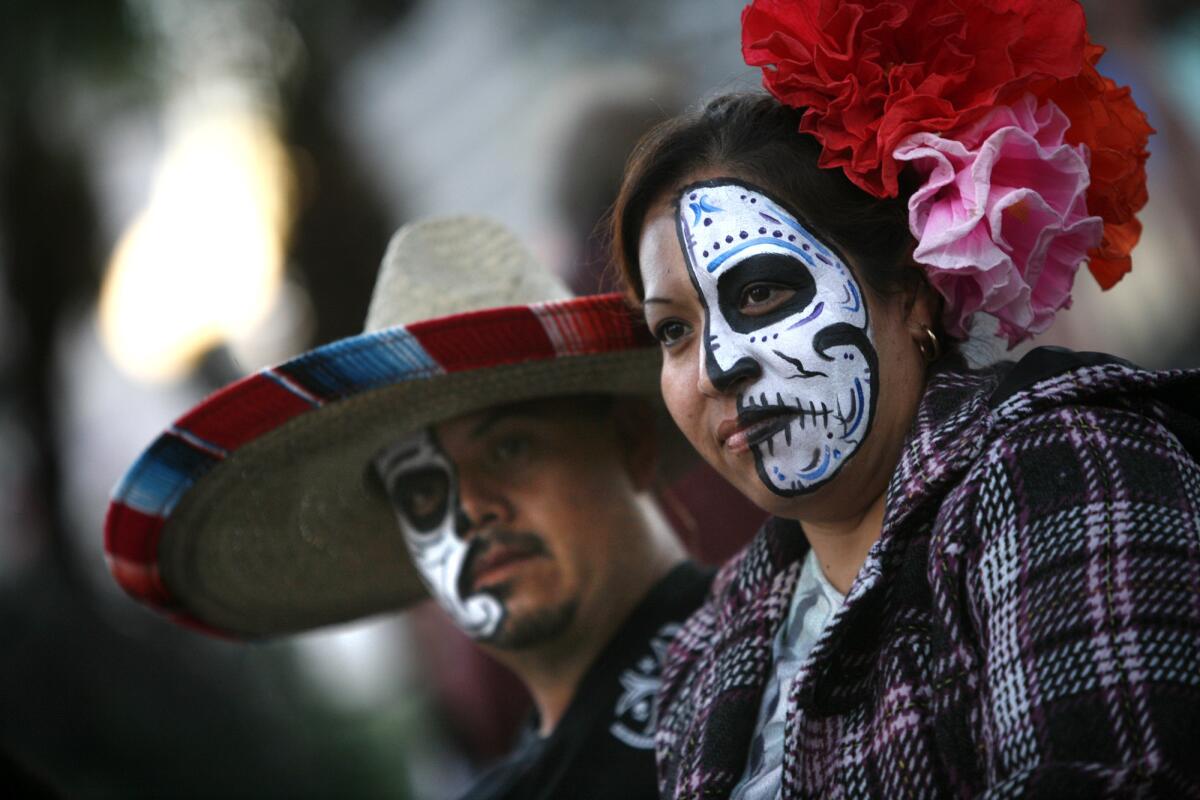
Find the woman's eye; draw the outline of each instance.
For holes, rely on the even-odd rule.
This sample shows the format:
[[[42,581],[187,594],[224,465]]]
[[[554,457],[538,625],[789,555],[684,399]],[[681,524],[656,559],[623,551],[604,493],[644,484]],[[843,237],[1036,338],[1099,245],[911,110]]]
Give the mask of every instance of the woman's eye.
[[[738,305],[739,311],[745,314],[754,315],[764,314],[774,310],[791,299],[797,292],[793,289],[776,284],[756,283],[746,287],[742,292]]]
[[[679,320],[671,319],[664,321],[657,326],[655,330],[655,336],[662,345],[666,347],[671,347],[687,334],[690,330],[690,326]]]

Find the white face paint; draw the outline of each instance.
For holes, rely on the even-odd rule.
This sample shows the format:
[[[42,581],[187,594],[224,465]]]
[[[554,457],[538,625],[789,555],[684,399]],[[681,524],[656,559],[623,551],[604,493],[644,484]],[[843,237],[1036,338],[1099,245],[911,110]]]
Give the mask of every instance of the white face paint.
[[[503,618],[504,608],[495,597],[481,592],[464,598],[462,577],[470,547],[462,536],[465,518],[460,508],[456,470],[427,429],[402,439],[379,454],[374,460],[375,469],[383,481],[411,557],[430,593],[469,637],[486,640],[495,634]]]
[[[704,353],[706,370],[714,386],[723,391],[736,390],[740,426],[748,428],[759,477],[773,492],[787,497],[810,492],[831,479],[856,450],[871,427],[877,395],[877,355],[872,342],[864,296],[854,276],[839,256],[761,190],[722,179],[688,186],[679,200],[678,232],[692,280],[705,308]],[[771,309],[756,315],[747,302]],[[769,302],[757,302],[764,293]]]

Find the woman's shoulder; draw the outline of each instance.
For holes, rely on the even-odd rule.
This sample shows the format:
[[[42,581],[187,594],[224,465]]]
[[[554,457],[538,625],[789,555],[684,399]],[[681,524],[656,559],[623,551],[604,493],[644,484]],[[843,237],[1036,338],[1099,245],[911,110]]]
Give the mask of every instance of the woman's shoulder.
[[[1200,369],[1147,370],[1121,358],[1101,353],[1073,351],[1057,347],[1038,347],[1015,362],[1001,362],[975,371],[954,363],[935,374],[926,393],[922,409],[928,428],[924,438],[941,443],[966,457],[958,461],[959,469],[974,460],[977,466],[1016,441],[1024,441],[1054,431],[1092,437],[1105,428],[1163,430],[1178,438],[1189,452],[1200,455]]]
[[[1135,503],[1147,508],[1180,502],[1200,503],[1196,495],[1200,480],[1200,370],[1150,371],[1110,356],[1040,348],[1009,369],[990,396],[988,429],[973,459],[938,512],[943,522],[958,520],[958,524],[939,526],[980,542],[995,533],[1055,520],[1089,518],[1087,511],[1117,503]]]
[[[1150,503],[1168,502],[1194,490],[1200,454],[1200,370],[1150,371],[1110,356],[1039,347],[1017,363],[1001,367],[987,401],[975,407],[986,419],[973,424],[974,444],[958,443],[969,452],[943,498],[938,514],[941,534],[964,543],[988,538],[988,531],[1009,530],[1017,521],[1078,515],[1089,503],[1118,501],[1109,495],[1119,487]]]
[[[1000,428],[1045,411],[1068,406],[1113,407],[1128,410],[1150,409],[1159,417],[1165,412],[1194,417],[1200,407],[1200,369],[1148,370],[1119,357],[1103,353],[1074,351],[1057,347],[1039,347],[1030,351],[1018,361],[1003,365],[999,371],[999,380],[988,398],[988,405]]]
[[[1033,408],[996,426],[958,487],[974,492],[987,508],[1002,500],[1008,505],[1022,506],[1030,495],[1045,494],[1049,497],[1099,499],[1112,485],[1141,486],[1149,495],[1179,486],[1178,474],[1195,471],[1200,454],[1200,420],[1186,411],[1145,398],[1116,396],[1101,398],[1075,399]]]
[[[1146,370],[1125,360],[1105,354],[1044,347],[1034,349],[1006,370],[987,402],[992,419],[990,440],[982,455],[985,460],[1011,450],[1016,443],[1044,458],[1062,452],[1064,443],[1103,447],[1123,438],[1142,437],[1170,448],[1177,443],[1194,456],[1200,455],[1200,370]]]

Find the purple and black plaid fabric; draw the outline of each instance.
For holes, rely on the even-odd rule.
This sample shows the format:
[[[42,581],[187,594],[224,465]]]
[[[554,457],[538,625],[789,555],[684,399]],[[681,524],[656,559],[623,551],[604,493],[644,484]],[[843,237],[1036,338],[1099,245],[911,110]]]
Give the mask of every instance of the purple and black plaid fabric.
[[[1199,441],[1200,372],[1153,373],[1111,362],[1077,368],[997,398],[1011,364],[979,372],[945,370],[932,377],[888,491],[884,528],[841,608],[812,652],[806,676],[790,690],[782,788],[783,798],[1032,797],[1200,797],[1200,468],[1193,456]],[[772,638],[784,616],[807,545],[797,523],[775,518],[718,576],[709,600],[676,638],[664,672],[657,743],[661,791],[666,798],[726,797],[742,772],[770,662]]]

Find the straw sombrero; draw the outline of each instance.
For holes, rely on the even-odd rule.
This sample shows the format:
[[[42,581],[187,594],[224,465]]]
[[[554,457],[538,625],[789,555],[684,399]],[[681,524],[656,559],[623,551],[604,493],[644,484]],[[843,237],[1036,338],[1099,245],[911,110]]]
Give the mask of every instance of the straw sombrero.
[[[115,489],[105,523],[105,551],[114,577],[129,594],[185,624],[235,637],[258,637],[300,631],[401,608],[425,596],[385,498],[367,469],[371,456],[391,441],[429,424],[499,404],[543,397],[596,393],[657,395],[659,354],[654,341],[616,294],[575,298],[503,228],[483,218],[457,217],[413,223],[394,235],[381,265],[363,334],[337,341],[245,378],[214,393],[166,429],[137,460]]]

